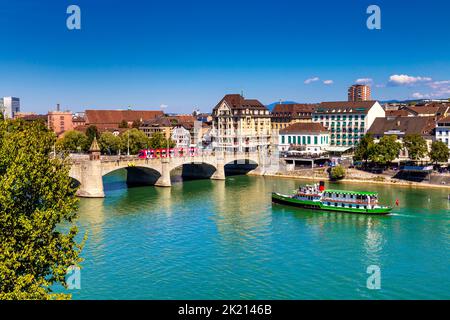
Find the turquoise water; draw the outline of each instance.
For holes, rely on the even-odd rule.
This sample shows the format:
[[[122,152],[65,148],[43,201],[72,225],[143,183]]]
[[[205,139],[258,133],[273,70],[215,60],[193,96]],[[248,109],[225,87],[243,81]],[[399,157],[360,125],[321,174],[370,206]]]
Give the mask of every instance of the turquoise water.
[[[70,291],[75,299],[450,299],[450,203],[447,199],[448,190],[432,189],[417,189],[376,185],[349,184],[332,186],[344,189],[378,191],[383,202],[392,205],[398,197],[400,205],[391,216],[368,216],[311,211],[271,204],[271,191],[290,192],[302,181],[276,178],[241,176],[227,177],[226,181],[199,180],[174,183],[172,188],[141,187],[126,189],[123,172],[105,178],[106,199],[81,199],[78,223],[82,232],[88,232],[89,237],[83,255],[85,259],[81,273],[81,289]],[[378,265],[381,271],[381,290],[369,290],[366,285],[368,275],[365,271],[369,265]]]

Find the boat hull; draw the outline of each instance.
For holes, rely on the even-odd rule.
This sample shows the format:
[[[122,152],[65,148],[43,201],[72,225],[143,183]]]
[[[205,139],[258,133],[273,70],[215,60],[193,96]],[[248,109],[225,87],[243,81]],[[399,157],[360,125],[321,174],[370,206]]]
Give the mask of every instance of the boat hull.
[[[303,200],[296,199],[276,193],[272,193],[272,202],[275,203],[297,207],[305,208],[309,209],[330,211],[337,212],[350,213],[370,215],[387,215],[392,211],[392,207],[387,207],[371,209],[365,209],[334,207],[324,205],[320,202]]]

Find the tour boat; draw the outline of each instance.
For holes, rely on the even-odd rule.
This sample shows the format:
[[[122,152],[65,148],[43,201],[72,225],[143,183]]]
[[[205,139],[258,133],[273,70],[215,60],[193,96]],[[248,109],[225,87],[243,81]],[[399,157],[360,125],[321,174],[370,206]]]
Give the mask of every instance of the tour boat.
[[[390,214],[392,207],[378,204],[378,194],[375,192],[369,192],[325,189],[323,181],[317,184],[302,186],[292,195],[286,195],[274,192],[272,194],[272,201],[276,203],[293,206],[319,210],[353,213],[381,215]]]

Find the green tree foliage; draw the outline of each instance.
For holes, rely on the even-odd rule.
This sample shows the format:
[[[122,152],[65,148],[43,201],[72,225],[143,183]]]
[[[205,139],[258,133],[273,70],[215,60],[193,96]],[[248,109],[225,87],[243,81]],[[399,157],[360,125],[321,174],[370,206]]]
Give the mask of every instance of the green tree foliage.
[[[103,132],[100,137],[99,142],[99,143],[101,150],[104,154],[118,154],[119,150],[124,150],[123,146],[123,142],[121,138],[117,136],[110,132]]]
[[[51,289],[52,285],[59,283],[66,287],[65,278],[67,268],[72,265],[77,265],[81,262],[80,253],[82,245],[75,240],[78,231],[73,223],[76,217],[77,201],[72,181],[68,176],[69,166],[65,160],[50,157],[56,137],[40,122],[26,122],[18,120],[0,122],[0,299],[45,299],[70,298],[70,295],[54,294]]]
[[[133,121],[132,125],[132,129],[133,128],[139,129],[142,125],[142,121],[138,120],[134,120],[136,121]]]
[[[177,145],[176,144],[171,138],[167,140],[164,134],[160,132],[157,132],[153,134],[152,135],[149,142],[149,147],[153,149],[160,149],[170,147],[168,148],[173,148]]]
[[[434,141],[431,146],[431,149],[429,155],[431,160],[436,163],[441,162],[448,162],[449,158],[449,149],[447,145],[441,141]]]
[[[417,134],[409,134],[404,137],[403,142],[404,147],[407,149],[409,157],[412,160],[417,160],[421,159],[427,155],[428,149],[426,141],[421,135]]]
[[[87,129],[85,135],[86,133],[87,139],[88,137],[88,141],[87,143],[89,147],[96,136],[97,140],[100,138],[100,133],[98,129],[95,125],[90,125]]]
[[[123,119],[119,125],[119,128],[128,128],[129,126],[128,127],[128,122],[124,120]]]
[[[88,138],[84,133],[75,130],[71,130],[66,132],[62,138],[57,141],[56,145],[58,150],[62,151],[73,152],[86,152],[90,146]]]
[[[354,159],[359,161],[363,160],[367,162],[371,157],[374,151],[374,147],[375,145],[373,137],[371,134],[366,134],[360,141],[356,149],[355,150]]]
[[[140,150],[145,149],[150,147],[150,140],[146,135],[145,133],[135,128],[123,132],[120,136],[121,140],[121,143],[123,147],[124,152],[127,152],[128,148],[128,142],[129,140],[129,144],[130,154],[137,154]]]
[[[387,164],[391,162],[398,157],[400,151],[402,147],[401,143],[396,141],[398,136],[392,135],[388,135],[382,137],[379,142],[375,145],[371,154],[370,160],[383,165]]]
[[[345,168],[340,165],[337,165],[331,169],[330,175],[333,180],[339,180],[344,178],[346,174],[346,172]]]

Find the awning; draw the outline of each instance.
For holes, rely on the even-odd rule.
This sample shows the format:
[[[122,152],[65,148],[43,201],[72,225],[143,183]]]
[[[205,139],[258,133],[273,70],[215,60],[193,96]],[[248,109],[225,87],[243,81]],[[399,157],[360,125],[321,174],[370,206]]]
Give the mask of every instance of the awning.
[[[402,166],[400,169],[400,171],[417,172],[429,172],[433,171],[433,166]]]
[[[329,147],[325,147],[324,150],[330,152],[343,152],[347,151],[353,147],[349,146],[343,147],[335,146],[331,147],[331,146]]]

